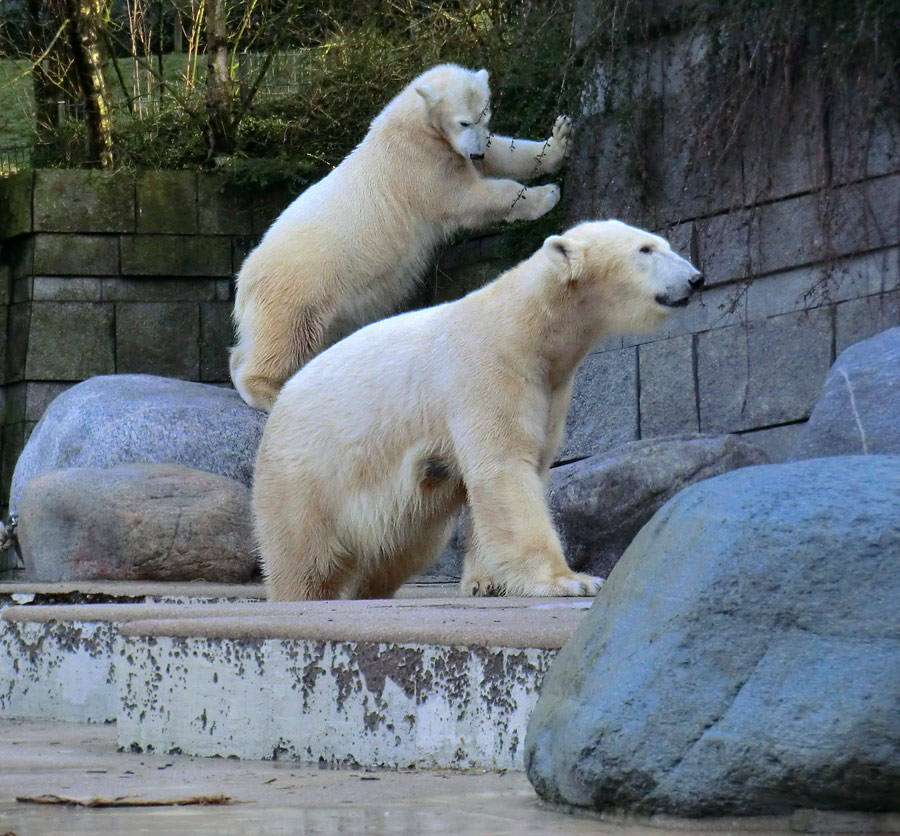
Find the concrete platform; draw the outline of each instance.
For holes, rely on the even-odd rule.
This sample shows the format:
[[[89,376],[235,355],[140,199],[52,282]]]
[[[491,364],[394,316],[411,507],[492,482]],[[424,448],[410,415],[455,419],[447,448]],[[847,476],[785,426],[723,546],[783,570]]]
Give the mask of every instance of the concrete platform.
[[[455,586],[428,584],[405,587],[399,599],[272,604],[252,599],[259,589],[235,588],[233,601],[226,601],[228,588],[189,585],[184,589],[104,584],[85,587],[0,587],[0,657],[0,718],[117,723],[119,746],[135,751],[173,752],[225,757],[287,759],[331,765],[521,769],[524,732],[545,672],[590,605],[591,599],[478,599],[457,597]],[[72,599],[100,603],[53,603]]]

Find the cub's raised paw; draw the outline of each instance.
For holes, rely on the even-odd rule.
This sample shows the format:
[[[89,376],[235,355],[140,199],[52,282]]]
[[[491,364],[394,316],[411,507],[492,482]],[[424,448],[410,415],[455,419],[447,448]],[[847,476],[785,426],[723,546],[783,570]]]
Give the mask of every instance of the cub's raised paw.
[[[551,137],[547,140],[541,162],[544,173],[552,174],[558,171],[570,150],[572,126],[571,119],[566,116],[558,116],[552,128]]]
[[[555,144],[557,145],[564,155],[568,152],[571,139],[572,122],[568,116],[560,115],[555,120],[552,130],[552,138]]]

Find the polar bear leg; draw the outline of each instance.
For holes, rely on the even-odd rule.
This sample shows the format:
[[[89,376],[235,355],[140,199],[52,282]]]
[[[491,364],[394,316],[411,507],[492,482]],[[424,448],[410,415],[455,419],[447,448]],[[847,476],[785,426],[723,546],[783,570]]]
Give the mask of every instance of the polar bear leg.
[[[230,362],[231,376],[236,389],[244,400],[255,408],[270,411],[283,385],[294,373],[319,352],[322,346],[326,318],[320,310],[306,307],[299,311],[287,309],[276,313],[268,312],[264,327],[260,332],[242,339],[232,351]]]
[[[462,227],[475,229],[501,221],[536,220],[551,210],[560,200],[560,188],[554,184],[535,187],[527,187],[513,180],[487,179],[478,179],[461,199],[457,216]]]
[[[571,571],[565,561],[559,539],[552,525],[543,482],[539,473],[530,465],[512,463],[481,478],[477,476],[466,478],[473,523],[473,541],[465,559],[461,591],[469,595],[516,595],[549,596],[595,595],[602,583],[601,579]]]
[[[504,177],[528,181],[544,175],[556,173],[561,167],[568,152],[570,142],[571,122],[568,117],[558,116],[553,126],[551,136],[546,140],[538,141],[495,135],[490,137],[484,160],[477,166],[485,175],[491,177]]]

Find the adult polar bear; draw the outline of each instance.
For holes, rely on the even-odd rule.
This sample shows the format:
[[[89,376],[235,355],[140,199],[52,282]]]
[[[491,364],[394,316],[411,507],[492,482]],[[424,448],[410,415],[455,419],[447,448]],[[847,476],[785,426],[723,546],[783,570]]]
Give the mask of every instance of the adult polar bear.
[[[483,288],[455,302],[400,315],[367,326],[316,357],[286,383],[269,418],[258,453],[253,492],[253,515],[271,600],[387,596],[441,554],[456,513],[466,501],[471,508],[472,538],[464,563],[462,590],[471,594],[572,595],[597,593],[601,579],[569,571],[551,521],[546,496],[547,473],[561,441],[576,369],[591,347],[603,336],[653,329],[703,281],[698,271],[658,237],[616,221],[584,223],[559,236],[551,236],[534,255]]]
[[[411,292],[437,246],[458,229],[473,229],[501,221],[539,219],[559,201],[557,185],[527,188],[512,178],[525,179],[556,172],[565,158],[570,130],[568,118],[558,117],[550,139],[540,142],[489,136],[490,100],[487,70],[475,72],[450,64],[437,66],[416,78],[383,109],[358,147],[330,174],[304,192],[284,211],[243,264],[238,277],[234,316],[238,339],[230,357],[231,379],[243,399],[253,407],[269,410],[285,380],[320,351],[365,324],[395,312]]]

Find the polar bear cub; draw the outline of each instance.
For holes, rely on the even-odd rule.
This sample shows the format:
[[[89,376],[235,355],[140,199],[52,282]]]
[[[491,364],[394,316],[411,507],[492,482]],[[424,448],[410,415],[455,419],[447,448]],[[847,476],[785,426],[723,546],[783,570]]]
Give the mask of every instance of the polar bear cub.
[[[580,224],[560,236],[551,236],[534,255],[480,290],[454,302],[397,316],[366,326],[316,357],[286,383],[268,420],[258,454],[253,489],[253,516],[271,600],[384,597],[436,559],[446,545],[456,513],[468,502],[473,534],[464,562],[463,593],[479,595],[594,595],[602,580],[569,570],[551,520],[546,493],[548,471],[562,439],[575,371],[592,346],[605,335],[653,329],[703,281],[698,271],[659,237],[613,220]]]
[[[560,200],[556,184],[527,188],[517,181],[555,173],[564,162],[570,135],[569,119],[559,117],[547,141],[530,141],[489,135],[490,95],[487,70],[475,72],[450,64],[437,66],[416,78],[383,109],[358,147],[330,174],[304,192],[285,210],[246,259],[238,275],[234,317],[238,339],[230,357],[231,379],[245,402],[268,411],[285,380],[320,351],[365,324],[392,313],[409,296],[438,245],[459,229],[474,229],[502,221],[539,219]]]

